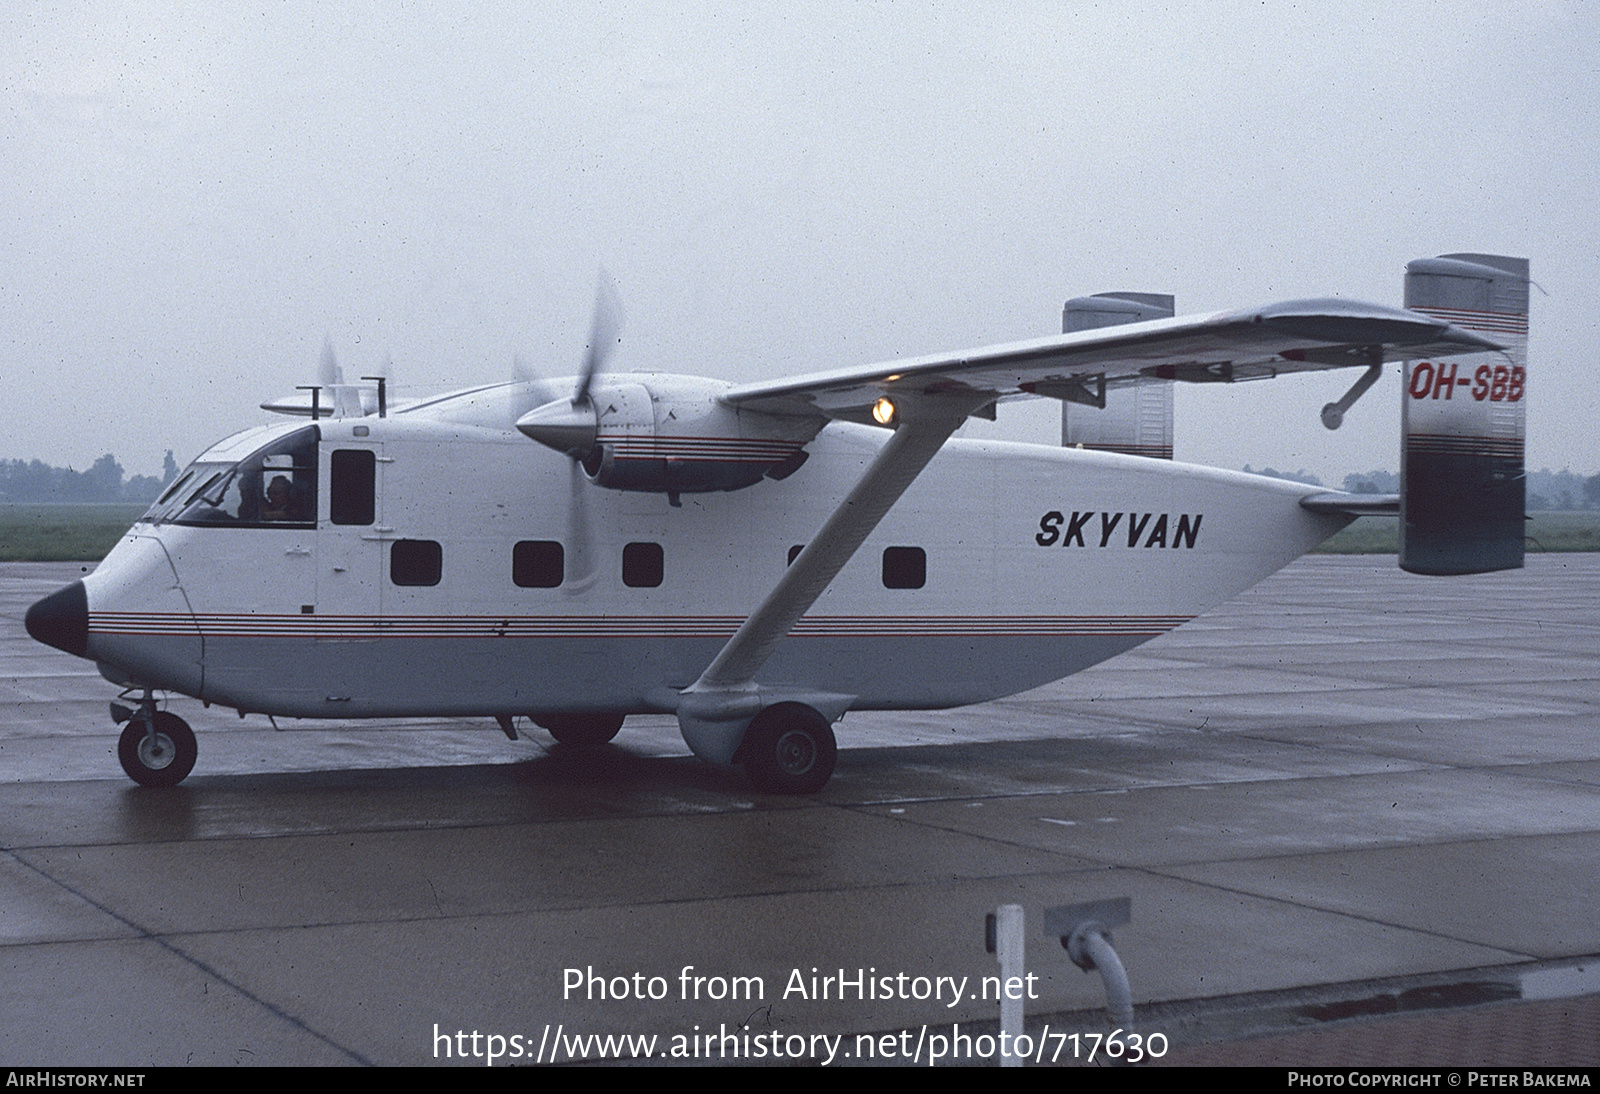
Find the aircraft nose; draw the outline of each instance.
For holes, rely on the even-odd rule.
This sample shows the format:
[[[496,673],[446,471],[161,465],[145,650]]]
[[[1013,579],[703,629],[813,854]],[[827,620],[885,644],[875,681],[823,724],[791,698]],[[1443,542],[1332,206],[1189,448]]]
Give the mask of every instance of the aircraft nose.
[[[86,589],[82,581],[77,581],[34,603],[25,614],[25,625],[28,633],[36,640],[80,657],[86,656],[88,614]]]

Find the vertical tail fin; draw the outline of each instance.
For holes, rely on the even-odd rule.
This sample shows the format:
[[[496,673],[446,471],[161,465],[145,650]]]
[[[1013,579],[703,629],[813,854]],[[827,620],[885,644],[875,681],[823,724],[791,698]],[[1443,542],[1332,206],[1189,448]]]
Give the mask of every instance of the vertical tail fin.
[[[1138,385],[1103,391],[1104,404],[1074,405],[1070,399],[1062,402],[1062,445],[1168,459],[1173,455],[1173,382],[1153,380]],[[1108,293],[1068,300],[1063,309],[1063,334],[1174,315],[1174,301],[1171,295],[1132,293]]]
[[[1527,259],[1475,254],[1454,254],[1408,263],[1405,284],[1405,306],[1484,334],[1509,347],[1501,356],[1479,354],[1456,360],[1407,361],[1404,370],[1401,473],[1400,567],[1419,574],[1464,574],[1522,567],[1524,554],[1525,486],[1524,449],[1529,265]]]

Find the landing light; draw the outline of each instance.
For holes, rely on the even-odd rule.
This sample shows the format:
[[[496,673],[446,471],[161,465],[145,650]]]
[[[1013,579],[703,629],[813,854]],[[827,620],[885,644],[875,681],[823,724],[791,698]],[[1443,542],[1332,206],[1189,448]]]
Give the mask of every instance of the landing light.
[[[896,406],[888,397],[879,397],[873,405],[872,410],[872,415],[875,421],[882,425],[889,425],[896,419]]]

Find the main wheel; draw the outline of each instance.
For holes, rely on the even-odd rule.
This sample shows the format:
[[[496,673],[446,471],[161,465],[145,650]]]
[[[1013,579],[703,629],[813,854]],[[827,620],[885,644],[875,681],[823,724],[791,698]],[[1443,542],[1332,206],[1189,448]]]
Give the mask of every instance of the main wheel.
[[[179,783],[190,773],[197,759],[197,741],[189,725],[179,717],[169,712],[161,711],[154,714],[154,732],[153,737],[142,718],[133,718],[128,721],[119,739],[118,756],[124,770],[130,778],[141,785],[151,787],[170,787]]]
[[[815,709],[797,702],[784,702],[766,708],[752,720],[739,751],[747,775],[760,791],[781,794],[807,794],[817,792],[827,783],[835,767],[837,752],[836,741],[828,720]]]
[[[533,717],[534,722],[547,730],[556,741],[565,745],[582,748],[598,747],[611,741],[621,729],[625,716],[620,714],[547,714]]]

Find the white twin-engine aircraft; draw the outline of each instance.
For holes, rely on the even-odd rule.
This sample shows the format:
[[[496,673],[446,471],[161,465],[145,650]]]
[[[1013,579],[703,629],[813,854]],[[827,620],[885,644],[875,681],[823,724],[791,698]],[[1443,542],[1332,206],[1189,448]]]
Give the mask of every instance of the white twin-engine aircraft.
[[[120,762],[137,783],[172,786],[189,774],[197,755],[193,731],[156,698],[171,691],[247,713],[305,718],[493,717],[511,738],[525,715],[569,748],[607,743],[629,714],[672,712],[696,756],[742,766],[763,792],[817,792],[835,768],[834,724],[849,710],[950,708],[1008,695],[1072,674],[1166,632],[1278,570],[1364,512],[1400,512],[1404,569],[1439,575],[1521,566],[1527,261],[1469,253],[1410,263],[1403,310],[1330,298],[1171,319],[1171,297],[1114,293],[1068,302],[1062,336],[742,386],[657,373],[605,374],[599,364],[618,333],[602,292],[588,358],[574,386],[523,379],[387,407],[385,385],[343,385],[326,350],[324,385],[265,407],[313,419],[251,429],[219,442],[184,471],[91,574],[31,606],[25,624],[34,638],[89,660],[122,689]],[[1330,428],[1391,361],[1405,360],[1401,495],[1356,495],[1171,462],[1171,382],[1229,382],[1347,366],[1368,370],[1322,417]],[[1062,400],[1064,447],[950,439],[968,415],[992,417],[997,401],[1028,395]]]

